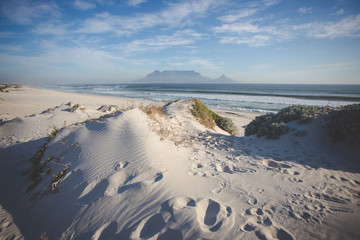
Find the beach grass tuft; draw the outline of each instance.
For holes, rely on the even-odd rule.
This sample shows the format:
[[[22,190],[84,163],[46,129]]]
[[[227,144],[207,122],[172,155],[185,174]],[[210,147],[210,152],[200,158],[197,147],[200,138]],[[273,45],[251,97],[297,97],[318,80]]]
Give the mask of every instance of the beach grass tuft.
[[[171,100],[167,102],[164,106],[165,107],[166,107],[181,100],[182,99],[179,99],[175,100]]]
[[[227,118],[224,118],[207,108],[207,106],[198,99],[196,99],[196,98],[191,100],[192,104],[192,108],[191,112],[194,117],[202,124],[206,127],[212,129],[217,125],[217,126],[225,131],[229,132],[232,136],[237,134],[237,130],[234,124],[231,119]]]
[[[46,150],[49,146],[50,142],[55,138],[59,131],[60,130],[54,127],[52,131],[48,136],[48,138],[46,142],[42,148],[30,159],[30,162],[31,166],[29,170],[29,174],[32,181],[28,188],[27,187],[27,191],[34,189],[41,180],[41,174],[50,170],[48,168],[45,172],[46,164],[47,162],[53,160],[49,157],[46,162],[43,164],[41,164],[41,160]]]
[[[22,87],[22,85],[18,84],[0,84],[0,92],[5,92],[9,91],[6,89],[12,88],[17,89]]]
[[[80,106],[79,104],[77,104],[73,105],[70,109],[70,112],[73,112],[77,110]]]
[[[156,119],[156,116],[165,117],[167,116],[165,110],[164,112],[164,108],[160,106],[157,106],[152,104],[145,107],[140,107],[140,109],[144,112],[152,119]]]
[[[70,168],[70,167],[71,166],[67,165],[57,174],[53,174],[52,178],[51,191],[54,192],[58,192],[58,188],[57,186],[60,181],[64,178],[67,172]]]

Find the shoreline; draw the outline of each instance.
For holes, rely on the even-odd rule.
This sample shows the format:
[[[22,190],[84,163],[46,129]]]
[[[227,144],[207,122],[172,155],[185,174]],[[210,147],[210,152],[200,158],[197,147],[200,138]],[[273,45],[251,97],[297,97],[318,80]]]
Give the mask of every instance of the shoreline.
[[[196,84],[192,85],[180,84],[125,84],[125,86],[117,84],[104,85],[100,84],[81,84],[79,85],[65,85],[62,87],[48,86],[48,88],[62,91],[79,92],[101,95],[108,95],[124,97],[136,97],[153,101],[164,101],[182,99],[197,98],[209,107],[213,109],[219,109],[233,111],[243,111],[263,114],[266,113],[275,113],[286,107],[293,105],[307,105],[323,107],[328,105],[332,107],[337,107],[350,104],[359,103],[359,93],[360,89],[356,87],[349,89],[349,87],[343,86],[339,90],[344,89],[342,94],[339,94],[332,84],[320,89],[314,89],[305,84],[292,87],[283,84],[278,87],[270,84],[266,86],[253,84],[247,84],[242,87],[238,85],[231,88],[221,84],[212,85],[206,84],[202,85]],[[355,91],[351,93],[348,91]]]
[[[14,89],[9,89],[9,92],[3,93],[2,97],[5,101],[0,102],[0,122],[8,121],[18,117],[23,117],[40,113],[50,108],[71,102],[75,104],[80,104],[90,108],[97,109],[104,105],[118,105],[121,109],[125,109],[129,107],[134,107],[142,105],[152,105],[161,106],[167,103],[165,102],[156,102],[148,100],[100,95],[88,93],[73,93],[64,91],[39,88],[24,85],[20,88]],[[264,114],[265,113],[259,113],[235,110],[210,109],[222,116],[232,119],[239,131],[239,133],[243,135],[243,128],[257,116]]]

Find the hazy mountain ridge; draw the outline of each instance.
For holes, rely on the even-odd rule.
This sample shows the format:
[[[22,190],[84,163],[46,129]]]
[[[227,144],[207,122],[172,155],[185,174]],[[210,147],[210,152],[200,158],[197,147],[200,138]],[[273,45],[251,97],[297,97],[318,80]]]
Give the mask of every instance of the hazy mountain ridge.
[[[223,75],[218,78],[214,79],[207,77],[202,76],[200,73],[196,72],[193,70],[169,70],[161,71],[155,70],[155,71],[149,74],[145,77],[134,82],[143,83],[235,83],[237,82]]]

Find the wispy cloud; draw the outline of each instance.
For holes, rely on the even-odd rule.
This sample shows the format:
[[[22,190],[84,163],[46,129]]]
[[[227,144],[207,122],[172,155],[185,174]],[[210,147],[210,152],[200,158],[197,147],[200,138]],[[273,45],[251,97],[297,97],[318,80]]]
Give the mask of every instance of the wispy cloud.
[[[258,47],[265,46],[269,45],[274,42],[279,42],[291,39],[294,37],[293,33],[287,31],[286,26],[270,26],[272,25],[265,26],[259,24],[261,23],[245,22],[238,22],[236,23],[228,24],[224,24],[220,26],[213,28],[213,31],[218,34],[220,33],[220,42],[222,43],[243,44],[247,44],[253,47]]]
[[[280,0],[263,0],[259,1],[253,1],[241,4],[238,4],[238,8],[237,9],[233,9],[230,13],[220,17],[218,19],[224,22],[231,23],[241,19],[249,17],[274,5],[278,4],[282,1]]]
[[[253,47],[261,47],[270,45],[270,41],[271,37],[267,35],[262,35],[258,34],[260,35],[254,35],[250,37],[233,37],[229,36],[229,37],[226,36],[221,38],[220,43],[229,44],[246,44]]]
[[[3,31],[5,32],[0,32],[0,39],[5,38],[12,38],[16,36],[17,35],[13,32],[7,31]]]
[[[11,21],[15,23],[23,25],[32,24],[36,20],[51,18],[58,18],[62,15],[60,9],[55,2],[35,2],[24,0],[15,0],[13,1],[0,1],[0,10],[3,16],[7,17]]]
[[[136,6],[141,4],[147,2],[147,0],[129,0],[128,3],[128,5],[132,6]]]
[[[306,14],[312,13],[312,7],[302,7],[297,10],[299,13]]]
[[[299,30],[305,30],[308,37],[315,38],[329,38],[331,39],[341,37],[360,37],[360,14],[344,18],[342,20],[335,22],[327,22],[323,23],[317,22],[313,23],[294,26],[294,29]]]
[[[259,1],[255,1],[250,4],[242,6],[238,11],[233,10],[230,14],[224,15],[218,18],[224,24],[212,27],[212,30],[218,38],[220,43],[227,44],[245,44],[254,47],[260,47],[272,45],[274,43],[287,41],[292,39],[305,37],[312,38],[324,38],[353,37],[360,37],[360,14],[353,16],[348,16],[340,20],[323,22],[311,22],[303,24],[298,24],[293,22],[289,19],[279,19],[270,15],[263,15],[259,16],[260,12],[268,8],[268,6],[272,6],[279,3],[279,1],[268,1],[266,5],[265,1],[260,7]],[[313,7],[303,7],[296,10],[302,14],[307,14],[312,13]],[[335,14],[339,16],[344,14],[344,9],[340,9]]]
[[[270,45],[273,41],[283,41],[294,37],[288,31],[283,30],[284,22],[278,22],[271,25],[267,24],[266,16],[257,17],[259,13],[281,2],[280,0],[263,0],[261,1],[253,1],[240,5],[239,9],[230,11],[230,13],[217,18],[225,24],[212,27],[212,31],[219,37],[220,43],[227,44],[246,44],[253,47],[258,47]]]
[[[39,24],[32,29],[33,32],[40,35],[55,35],[59,36],[60,35],[64,35],[69,33],[68,26],[69,25],[50,23],[42,23],[40,24]]]
[[[81,10],[86,10],[84,11],[96,8],[96,4],[93,2],[82,0],[75,0],[74,3],[74,7]]]
[[[117,47],[122,51],[128,53],[138,53],[152,51],[157,51],[172,47],[178,46],[182,46],[192,44],[197,40],[201,38],[201,34],[197,33],[192,30],[185,30],[181,31],[178,31],[171,35],[162,35],[151,38],[139,40],[135,40],[128,43],[124,45]]]
[[[268,7],[281,3],[282,0],[262,0],[261,3],[262,4],[263,4]]]
[[[4,51],[19,52],[24,50],[22,46],[16,45],[10,45],[0,44],[0,51]]]
[[[220,4],[223,1],[209,0],[204,0],[196,1],[192,1],[169,3],[166,8],[160,11],[152,13],[139,13],[134,16],[128,17],[114,15],[108,12],[104,12],[96,15],[94,18],[90,18],[85,20],[79,30],[79,32],[88,33],[93,33],[114,32],[120,34],[128,34],[138,32],[142,30],[158,26],[177,27],[184,27],[193,24],[192,18],[198,18],[206,14],[208,10]]]
[[[242,18],[248,17],[254,14],[259,10],[257,9],[241,9],[235,13],[226,15],[219,18],[222,21],[230,23],[234,22]]]
[[[345,10],[344,9],[340,9],[334,13],[330,14],[330,15],[335,16],[340,16],[344,14],[345,12]]]

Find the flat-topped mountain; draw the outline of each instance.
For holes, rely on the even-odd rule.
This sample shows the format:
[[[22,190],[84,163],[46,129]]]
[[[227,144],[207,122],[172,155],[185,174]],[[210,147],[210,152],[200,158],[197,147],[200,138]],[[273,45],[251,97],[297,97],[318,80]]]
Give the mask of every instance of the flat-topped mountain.
[[[161,71],[155,70],[155,71],[149,74],[145,77],[136,81],[136,82],[141,83],[237,83],[224,75],[216,79],[214,79],[202,76],[200,73],[196,72],[193,70],[169,70]]]

